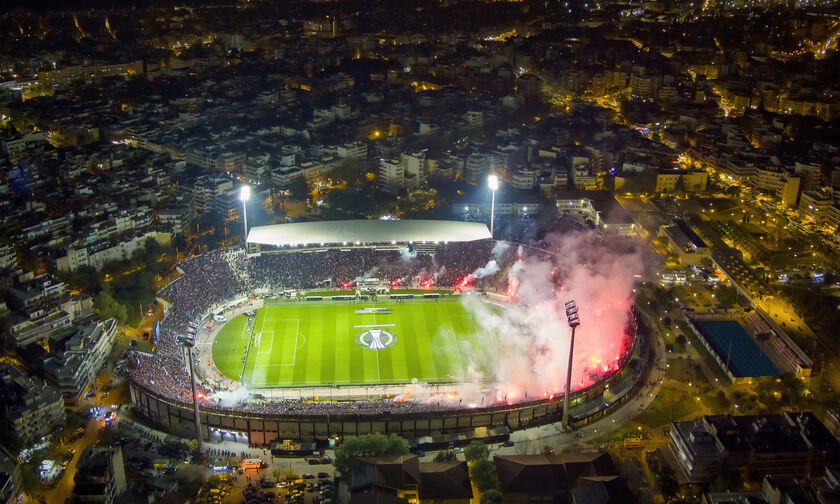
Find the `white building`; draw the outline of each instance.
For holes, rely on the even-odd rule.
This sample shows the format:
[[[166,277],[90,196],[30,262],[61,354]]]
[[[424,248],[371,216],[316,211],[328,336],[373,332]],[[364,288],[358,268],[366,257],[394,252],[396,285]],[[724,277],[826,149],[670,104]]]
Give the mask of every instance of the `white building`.
[[[379,166],[379,185],[381,190],[390,193],[396,193],[404,187],[404,169],[401,160],[392,160],[380,159]]]
[[[116,242],[110,240],[91,245],[85,245],[77,241],[66,248],[64,256],[59,257],[55,260],[56,268],[60,271],[74,271],[83,266],[87,266],[98,269],[110,262],[120,261],[130,257],[136,250],[145,246],[147,240],[152,239],[165,246],[171,242],[171,233],[150,230]]]
[[[367,144],[361,141],[358,141],[336,146],[336,154],[343,159],[352,159],[360,161],[367,159]]]
[[[523,190],[531,190],[537,185],[538,172],[532,168],[518,168],[513,173],[511,181],[511,185],[516,189]]]
[[[52,355],[46,359],[43,365],[46,372],[59,387],[67,403],[73,405],[77,404],[79,399],[93,382],[106,360],[113,347],[116,337],[117,322],[113,319],[77,327],[75,332],[65,343],[65,352],[61,355]]]
[[[19,439],[25,442],[35,441],[59,429],[63,426],[65,419],[64,399],[58,389],[46,385],[39,379],[27,376],[14,366],[4,364],[0,369],[0,382],[5,403],[4,420],[8,428],[12,430]]]
[[[404,171],[404,177],[403,187],[410,191],[418,189],[426,184],[427,180],[427,161],[425,151],[411,153],[402,153],[401,157],[401,161]]]

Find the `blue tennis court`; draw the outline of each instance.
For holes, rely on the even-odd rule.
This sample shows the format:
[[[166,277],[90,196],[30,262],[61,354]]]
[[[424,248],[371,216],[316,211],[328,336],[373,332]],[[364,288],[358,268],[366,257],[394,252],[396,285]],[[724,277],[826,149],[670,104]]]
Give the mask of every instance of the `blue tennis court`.
[[[748,377],[777,376],[781,374],[779,370],[738,322],[732,321],[694,321],[696,326],[706,340],[725,364],[729,355],[729,370],[736,377]]]

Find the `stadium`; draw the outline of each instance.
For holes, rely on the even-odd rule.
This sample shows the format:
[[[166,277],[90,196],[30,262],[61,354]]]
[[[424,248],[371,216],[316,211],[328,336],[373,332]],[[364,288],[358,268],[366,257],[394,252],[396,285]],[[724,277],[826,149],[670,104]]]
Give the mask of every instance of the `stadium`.
[[[251,228],[245,246],[215,250],[178,263],[179,277],[158,292],[166,313],[156,333],[154,352],[134,351],[129,390],[134,410],[151,423],[174,434],[195,438],[190,369],[185,340],[192,349],[203,439],[233,439],[259,445],[288,440],[313,442],[374,432],[397,433],[417,443],[446,443],[474,438],[500,439],[517,429],[560,420],[569,332],[551,299],[562,300],[566,288],[561,279],[575,279],[573,272],[564,272],[555,252],[492,240],[484,223],[406,220],[295,223]],[[616,393],[605,403],[611,385],[628,379],[622,373],[638,344],[634,318],[625,298],[610,301],[610,292],[600,289],[597,315],[616,322],[593,325],[574,367],[572,402],[581,410],[572,420],[581,424],[605,414],[625,400]],[[538,277],[550,290],[535,298],[532,277]],[[598,405],[583,411],[587,400]]]

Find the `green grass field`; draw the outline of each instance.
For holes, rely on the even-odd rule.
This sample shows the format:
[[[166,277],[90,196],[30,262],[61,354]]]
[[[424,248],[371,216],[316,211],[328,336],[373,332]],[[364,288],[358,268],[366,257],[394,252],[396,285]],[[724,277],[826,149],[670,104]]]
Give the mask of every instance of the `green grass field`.
[[[393,301],[377,302],[296,302],[290,301],[268,302],[265,307],[257,311],[253,331],[248,327],[246,315],[240,315],[227,322],[213,341],[212,355],[217,368],[227,377],[255,387],[405,383],[415,378],[425,382],[455,382],[462,369],[462,356],[435,348],[444,343],[474,334],[474,322],[455,296],[437,300],[411,300],[400,304]],[[371,346],[372,334],[383,330],[396,336],[395,343],[389,334],[383,333],[380,339],[387,348],[375,349],[364,347],[357,340],[357,335],[369,331],[362,340]],[[374,307],[391,309],[394,313],[358,314],[357,310]],[[458,345],[445,345],[449,350]]]

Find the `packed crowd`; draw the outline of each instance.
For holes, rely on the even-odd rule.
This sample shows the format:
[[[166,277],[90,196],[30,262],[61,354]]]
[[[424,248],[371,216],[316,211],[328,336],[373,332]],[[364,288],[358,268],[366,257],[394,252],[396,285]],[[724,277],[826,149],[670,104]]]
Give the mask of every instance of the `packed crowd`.
[[[276,292],[283,289],[308,289],[321,287],[327,279],[333,285],[340,286],[367,277],[387,278],[402,285],[454,285],[466,275],[485,264],[492,256],[493,241],[442,244],[434,254],[420,254],[407,251],[365,249],[331,250],[320,252],[295,252],[264,254],[250,257],[241,249],[221,249],[194,257],[179,264],[180,277],[162,289],[161,294],[172,302],[173,306],[161,323],[161,333],[154,356],[136,355],[131,373],[132,380],[173,400],[191,402],[190,382],[184,349],[177,344],[176,335],[188,333],[190,323],[199,323],[216,309],[255,292]],[[229,409],[257,413],[315,414],[404,412],[426,411],[459,406],[428,402],[383,400],[348,402],[314,402],[283,400],[250,400]],[[201,384],[196,384],[206,406],[225,408],[211,399],[214,391]]]
[[[408,251],[363,249],[337,250],[327,250],[322,252],[266,254],[251,258],[248,264],[248,272],[251,288],[268,290],[317,288],[329,283],[335,286],[349,284],[366,277],[386,278],[400,285],[426,285],[429,280],[432,285],[452,286],[465,275],[484,265],[491,256],[492,242],[484,242],[450,244],[440,247],[434,255],[409,253]]]

